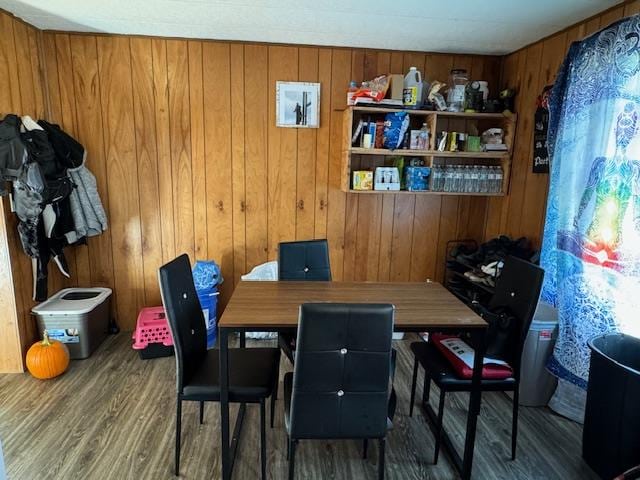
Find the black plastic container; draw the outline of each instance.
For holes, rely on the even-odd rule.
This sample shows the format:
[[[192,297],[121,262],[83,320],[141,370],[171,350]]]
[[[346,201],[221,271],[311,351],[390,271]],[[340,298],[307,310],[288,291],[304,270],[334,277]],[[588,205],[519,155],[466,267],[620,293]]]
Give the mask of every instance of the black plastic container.
[[[170,356],[174,355],[174,349],[173,345],[166,346],[161,343],[149,343],[146,348],[138,350],[139,356],[142,359],[151,359]]]
[[[628,469],[640,464],[640,339],[621,334],[606,334],[593,339],[588,343],[591,350],[590,370],[583,433],[583,457],[588,465],[603,479],[611,479]]]

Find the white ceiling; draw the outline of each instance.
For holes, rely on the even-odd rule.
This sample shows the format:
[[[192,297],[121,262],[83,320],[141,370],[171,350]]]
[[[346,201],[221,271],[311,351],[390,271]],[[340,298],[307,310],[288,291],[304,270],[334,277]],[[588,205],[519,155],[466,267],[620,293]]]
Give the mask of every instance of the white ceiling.
[[[406,0],[392,2],[387,0],[155,0],[0,0],[0,7],[42,29],[230,40],[443,52],[497,54],[508,53],[619,3],[621,0]]]

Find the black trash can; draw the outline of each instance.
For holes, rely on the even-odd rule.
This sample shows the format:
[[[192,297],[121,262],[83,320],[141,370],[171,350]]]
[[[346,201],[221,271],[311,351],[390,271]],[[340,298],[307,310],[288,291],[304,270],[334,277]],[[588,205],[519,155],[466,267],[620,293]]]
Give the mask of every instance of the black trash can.
[[[583,457],[588,465],[603,479],[609,480],[630,468],[640,464],[640,339],[621,334],[606,334],[590,340],[591,358],[583,434]]]

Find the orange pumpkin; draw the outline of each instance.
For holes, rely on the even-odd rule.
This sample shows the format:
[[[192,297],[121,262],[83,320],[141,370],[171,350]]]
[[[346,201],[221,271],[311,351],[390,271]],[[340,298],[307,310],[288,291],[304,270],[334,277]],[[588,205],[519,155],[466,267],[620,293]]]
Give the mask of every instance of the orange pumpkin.
[[[43,336],[43,340],[32,345],[29,349],[26,356],[26,364],[29,371],[35,378],[42,379],[49,379],[60,375],[65,372],[69,364],[69,353],[67,347],[59,341],[50,339],[45,329]]]

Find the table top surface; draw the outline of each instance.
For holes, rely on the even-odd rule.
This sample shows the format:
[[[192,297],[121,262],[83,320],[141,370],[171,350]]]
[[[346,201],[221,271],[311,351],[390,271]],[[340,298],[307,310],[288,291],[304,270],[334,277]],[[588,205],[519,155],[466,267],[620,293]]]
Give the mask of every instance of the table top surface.
[[[268,281],[241,281],[237,286],[219,322],[220,327],[229,328],[265,330],[292,327],[297,326],[300,305],[304,303],[323,302],[362,303],[389,303],[395,306],[395,316],[394,329],[400,331],[440,328],[483,328],[488,325],[484,320],[448,291],[441,284],[433,282],[389,282],[385,283],[367,282]]]

